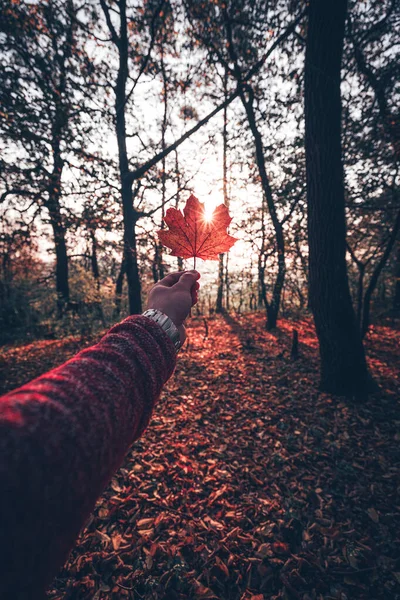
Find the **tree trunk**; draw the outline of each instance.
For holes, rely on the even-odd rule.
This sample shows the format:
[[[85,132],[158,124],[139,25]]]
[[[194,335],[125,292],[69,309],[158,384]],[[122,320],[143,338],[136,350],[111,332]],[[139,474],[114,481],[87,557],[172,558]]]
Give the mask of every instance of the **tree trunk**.
[[[224,277],[224,254],[220,254],[219,257],[218,281],[217,295],[216,302],[216,313],[223,313],[223,299]]]
[[[96,285],[97,292],[96,297],[96,301],[92,303],[94,315],[98,317],[101,321],[104,327],[106,327],[106,322],[103,309],[101,300],[100,287],[100,276],[97,253],[97,246],[98,246],[96,237],[95,230],[91,229],[90,231],[91,245],[91,269]]]
[[[56,258],[56,284],[58,315],[61,319],[65,305],[69,302],[68,257],[66,243],[66,232],[61,211],[61,206],[60,202],[61,196],[62,174],[64,163],[61,153],[61,143],[62,133],[65,122],[65,117],[61,103],[57,108],[52,131],[53,135],[52,143],[53,167],[50,183],[48,189],[48,197],[45,203],[47,209],[49,213],[51,228],[52,226]]]
[[[91,247],[91,265],[92,273],[96,283],[97,291],[100,291],[100,276],[98,263],[97,250],[97,241],[95,233],[93,230],[90,230]]]
[[[361,328],[362,336],[364,337],[368,331],[370,320],[370,309],[371,299],[374,292],[380,275],[390,255],[400,229],[400,211],[399,211],[388,242],[384,252],[374,269],[374,270],[364,296],[363,315]]]
[[[299,357],[298,340],[298,330],[294,329],[292,331],[292,340],[291,355],[291,359],[296,361]]]
[[[299,309],[301,313],[304,309],[305,304],[305,300],[304,295],[300,286],[301,285],[295,285],[295,289],[297,293],[299,300]]]
[[[278,314],[276,308],[271,304],[273,303],[269,303],[266,309],[267,315],[266,330],[269,331],[273,330],[277,325],[277,320]]]
[[[176,209],[179,209],[180,198],[181,182],[181,176],[180,172],[179,159],[178,151],[176,148],[175,153],[175,172],[177,189],[176,194],[176,201],[175,205]],[[183,271],[183,260],[181,257],[177,257],[177,265],[178,271]]]
[[[397,245],[396,261],[395,274],[395,284],[393,300],[393,311],[396,315],[400,314],[400,239]]]
[[[296,249],[296,253],[301,265],[301,270],[304,277],[306,286],[307,294],[307,310],[310,310],[309,295],[309,281],[308,262],[301,249],[299,235],[296,231],[294,239]],[[302,304],[301,309],[303,309],[306,304],[305,300]]]
[[[125,262],[124,258],[122,260],[120,270],[116,281],[115,294],[115,298],[114,319],[119,319],[121,310],[122,291],[123,287],[123,283],[126,271]]]
[[[265,282],[263,282],[261,278],[262,276],[263,271],[260,267],[260,262],[259,260],[258,271],[258,289],[257,302],[257,306],[258,310],[261,310],[262,308],[266,308],[266,305],[264,299],[263,291],[263,287],[265,287]],[[260,261],[262,259],[261,255],[260,257]]]
[[[133,195],[132,190],[133,180],[130,175],[126,143],[126,117],[125,113],[126,101],[126,86],[128,75],[128,44],[126,0],[120,0],[119,4],[120,12],[120,31],[118,47],[119,53],[119,64],[117,80],[115,88],[116,131],[119,155],[119,166],[121,182],[121,194],[123,209],[124,241],[124,259],[128,286],[129,314],[140,314],[142,310],[140,274],[139,274],[135,226],[137,221],[133,206]]]
[[[272,298],[266,306],[267,314],[266,330],[271,330],[276,327],[285,275],[285,247],[283,229],[278,217],[265,165],[264,149],[261,135],[257,126],[253,104],[254,100],[253,90],[248,86],[249,99],[247,101],[243,91],[241,95],[242,102],[245,108],[250,128],[252,132],[255,144],[256,152],[256,159],[262,185],[264,195],[272,222],[274,228],[278,261],[278,272],[273,287]],[[266,300],[266,295],[264,295],[264,304]]]
[[[227,136],[227,123],[228,125],[227,113],[228,107],[225,105],[223,115],[223,190],[224,204],[229,208],[229,201],[227,187],[227,153],[228,149]],[[223,306],[224,284],[227,274],[224,277],[224,254],[220,254],[219,257],[218,285],[216,307],[216,313],[223,313]],[[224,99],[226,100],[228,96],[227,91],[227,72],[225,72],[224,79]]]
[[[65,306],[69,301],[68,257],[66,243],[66,231],[62,216],[60,201],[61,197],[62,175],[64,164],[61,149],[61,143],[69,117],[68,110],[64,104],[64,97],[67,81],[68,60],[72,54],[73,44],[73,17],[74,11],[72,3],[68,0],[67,4],[69,17],[67,33],[62,60],[60,64],[60,75],[56,91],[55,110],[52,123],[52,137],[51,142],[52,150],[53,166],[46,205],[50,218],[50,223],[53,230],[56,258],[56,284],[58,315],[61,319]]]
[[[154,252],[151,271],[152,269],[153,282],[156,283],[159,281],[159,272],[158,268],[159,262],[158,257],[159,245],[158,241],[154,241]]]
[[[225,304],[226,306],[226,310],[229,314],[230,308],[230,289],[229,268],[229,255],[227,252],[226,256],[225,265],[225,294],[226,300]]]
[[[63,164],[60,152],[59,141],[54,141],[53,146],[54,163],[51,183],[48,190],[48,198],[45,203],[47,209],[49,214],[50,224],[52,228],[56,259],[56,263],[55,267],[56,275],[57,309],[59,319],[62,317],[65,305],[69,302],[69,279],[68,274],[69,268],[66,241],[66,233],[61,211],[60,201],[61,193],[61,179]]]
[[[135,213],[130,205],[130,210],[126,211],[124,222],[124,254],[126,273],[128,286],[129,314],[142,314],[141,284],[137,251],[136,228],[136,222]],[[132,204],[132,190],[130,193],[131,202]]]
[[[227,38],[227,48],[232,62],[234,66],[233,70],[237,83],[240,99],[245,110],[250,129],[252,133],[255,145],[256,155],[256,160],[263,191],[263,197],[266,202],[273,226],[275,235],[278,263],[278,272],[274,283],[271,302],[267,303],[266,293],[263,297],[267,312],[267,321],[266,326],[267,330],[275,328],[279,311],[281,295],[285,277],[285,245],[282,225],[278,217],[265,164],[264,148],[261,134],[258,128],[256,118],[254,107],[254,92],[251,84],[244,82],[238,60],[234,45],[232,27],[232,23],[226,4],[222,8],[224,14]],[[262,220],[262,248],[261,252],[265,254],[265,227]],[[263,205],[262,216],[263,220],[265,212]]]
[[[53,236],[55,248],[56,260],[56,286],[58,313],[60,317],[63,311],[63,307],[69,302],[69,286],[68,271],[69,269],[66,243],[65,236],[65,229],[62,223],[61,214],[58,207],[52,209],[50,216],[50,221],[53,231]]]
[[[257,301],[256,296],[253,292],[250,296],[249,305],[250,311],[255,311],[257,307]]]
[[[167,75],[165,69],[163,44],[161,44],[161,67],[163,82],[163,103],[164,105],[163,118],[161,126],[161,142],[162,150],[164,153],[166,146],[166,134],[168,118],[168,84]],[[163,156],[161,161],[162,169],[161,168],[162,190],[161,221],[160,226],[161,230],[165,228],[164,218],[165,216],[166,188],[166,156]],[[164,278],[165,274],[163,259],[163,245],[158,241],[155,254],[156,262],[156,268],[157,272],[155,281],[158,281]]]
[[[358,265],[359,270],[359,274],[357,292],[357,312],[356,314],[358,326],[359,326],[361,331],[362,318],[363,306],[364,283],[365,269],[365,265],[360,262]]]
[[[320,347],[321,369],[321,389],[326,392],[363,397],[370,386],[363,345],[353,309],[349,288],[345,256],[346,246],[344,179],[341,152],[341,113],[340,78],[344,31],[347,8],[347,0],[310,0],[305,69],[305,127],[308,221],[310,302],[314,317]]]

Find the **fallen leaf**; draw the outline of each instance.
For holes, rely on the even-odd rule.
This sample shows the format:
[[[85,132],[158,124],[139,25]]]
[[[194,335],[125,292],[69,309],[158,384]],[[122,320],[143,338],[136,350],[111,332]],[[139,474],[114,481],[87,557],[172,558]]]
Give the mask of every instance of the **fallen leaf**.
[[[153,524],[154,520],[154,518],[144,518],[137,521],[136,525],[138,529],[147,529]]]
[[[379,516],[375,509],[373,508],[369,508],[367,511],[368,514],[374,523],[378,523],[379,521]]]
[[[122,542],[123,538],[123,536],[119,534],[116,534],[112,536],[112,544],[115,551],[117,551],[119,548]]]
[[[289,545],[283,542],[278,542],[272,543],[271,547],[274,553],[280,555],[286,554],[290,553],[290,549]]]
[[[196,595],[198,598],[207,599],[213,599],[217,598],[211,589],[210,589],[197,580],[194,581]]]

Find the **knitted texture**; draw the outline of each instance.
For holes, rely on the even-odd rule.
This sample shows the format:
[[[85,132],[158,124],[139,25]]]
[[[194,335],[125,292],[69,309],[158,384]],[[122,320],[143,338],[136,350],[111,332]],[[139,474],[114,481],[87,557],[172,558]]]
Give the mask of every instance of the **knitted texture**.
[[[163,385],[172,374],[175,364],[175,349],[170,339],[157,324],[145,317],[130,317],[110,330],[98,344],[84,350],[63,365],[0,398],[0,600],[42,600],[46,588],[64,563],[81,529],[93,509],[97,499],[122,461],[131,444],[143,433]]]

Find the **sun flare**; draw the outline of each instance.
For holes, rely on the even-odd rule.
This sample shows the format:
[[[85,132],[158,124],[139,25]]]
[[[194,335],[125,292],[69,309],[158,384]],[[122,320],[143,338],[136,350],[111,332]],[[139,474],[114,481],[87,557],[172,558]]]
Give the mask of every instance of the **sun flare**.
[[[205,206],[204,217],[205,222],[210,223],[211,223],[213,219],[213,215],[214,211],[217,206],[217,202],[214,200],[209,199],[204,202]]]
[[[207,211],[204,215],[204,221],[207,223],[211,223],[213,220],[213,213],[207,213]]]

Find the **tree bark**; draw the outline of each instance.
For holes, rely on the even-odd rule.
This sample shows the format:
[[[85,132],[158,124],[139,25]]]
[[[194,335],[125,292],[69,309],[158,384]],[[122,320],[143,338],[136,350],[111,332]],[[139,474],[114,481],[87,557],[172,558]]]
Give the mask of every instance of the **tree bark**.
[[[376,287],[380,275],[390,255],[400,230],[400,211],[399,211],[386,247],[384,252],[380,259],[376,265],[365,293],[363,307],[363,314],[361,328],[363,338],[367,334],[370,322],[370,309],[371,299]]]
[[[359,259],[349,243],[347,241],[346,246],[348,251],[358,271],[358,278],[356,296],[356,317],[357,323],[361,331],[363,309],[364,289],[364,283],[366,268],[368,264],[369,260],[363,262]]]
[[[161,126],[161,141],[162,151],[165,151],[166,145],[166,134],[168,119],[168,83],[164,60],[164,50],[162,42],[160,49],[161,57],[161,67],[163,83],[163,106],[164,104],[163,118]],[[166,189],[166,156],[164,155],[161,161],[162,169],[161,177],[162,179],[162,193],[161,216],[160,229],[164,229],[165,225],[164,219],[165,215]],[[158,241],[155,254],[156,262],[156,282],[164,278],[165,274],[165,270],[163,260],[163,245]]]
[[[179,156],[177,148],[175,151],[175,172],[177,189],[176,194],[176,200],[175,205],[176,209],[179,209],[180,198],[181,182],[181,178],[179,162]],[[177,257],[177,265],[178,271],[183,271],[183,260],[181,257]]]
[[[69,118],[69,108],[64,103],[67,83],[68,59],[72,56],[73,40],[73,7],[70,0],[67,3],[70,18],[68,26],[64,52],[59,61],[60,72],[57,89],[53,93],[55,111],[52,122],[51,143],[52,149],[53,167],[48,189],[48,197],[45,205],[49,213],[55,246],[56,262],[56,285],[58,315],[61,319],[65,307],[69,301],[69,287],[68,258],[66,242],[66,231],[61,211],[61,196],[62,176],[64,161],[62,157],[61,144]]]
[[[262,294],[267,313],[267,320],[266,327],[268,331],[276,328],[286,270],[285,263],[285,244],[284,240],[283,229],[278,217],[265,165],[265,159],[262,138],[257,126],[253,103],[254,100],[252,88],[248,87],[249,99],[245,99],[244,92],[240,95],[245,108],[250,128],[254,139],[256,151],[256,159],[262,185],[263,192],[274,229],[278,261],[278,272],[275,279],[271,300],[268,303],[264,284],[264,290]],[[264,266],[263,277],[265,269]]]
[[[229,207],[229,201],[227,187],[227,154],[228,150],[227,135],[227,126],[228,122],[227,113],[228,107],[227,104],[224,108],[223,117],[223,194],[225,206]],[[220,254],[219,257],[218,285],[216,307],[216,313],[223,313],[223,306],[224,284],[228,275],[224,273],[224,254]],[[228,96],[227,89],[227,73],[225,70],[224,81],[224,99],[226,100]]]
[[[104,327],[106,327],[106,322],[103,309],[101,300],[100,287],[100,274],[98,262],[97,249],[98,245],[96,237],[95,230],[91,229],[90,231],[91,245],[92,246],[91,251],[90,260],[91,258],[91,268],[94,279],[96,283],[97,294],[96,301],[91,303],[93,312],[101,321]]]
[[[364,283],[365,267],[362,263],[359,267],[358,287],[357,290],[357,312],[356,314],[357,322],[361,330],[363,307]]]
[[[294,237],[295,249],[296,247],[296,253],[300,263],[302,274],[304,276],[307,292],[307,310],[310,310],[309,297],[308,288],[309,290],[309,275],[308,262],[301,249],[299,237],[299,233],[297,230]],[[301,309],[303,309],[306,304],[303,293],[300,292],[303,299]]]
[[[282,224],[278,217],[265,164],[264,148],[261,134],[257,125],[256,116],[254,108],[254,92],[251,84],[245,82],[239,64],[233,40],[232,22],[225,4],[223,9],[227,38],[227,46],[230,58],[233,64],[233,73],[237,82],[237,86],[242,104],[245,110],[250,129],[254,139],[256,154],[256,160],[263,191],[263,197],[266,202],[274,229],[278,262],[278,272],[274,283],[271,301],[268,302],[264,287],[263,299],[266,307],[267,315],[266,329],[270,330],[276,327],[285,275],[285,245]],[[265,253],[265,232],[264,223],[262,222],[263,233],[262,252]],[[262,219],[265,212],[263,206]],[[264,268],[265,272],[265,260],[263,256]]]
[[[69,270],[67,250],[65,235],[65,228],[62,221],[62,217],[59,203],[50,202],[46,202],[50,218],[50,222],[53,232],[53,237],[55,249],[56,261],[55,269],[56,279],[57,304],[59,317],[61,317],[63,312],[63,308],[69,301],[69,281],[68,274]]]
[[[48,190],[48,196],[45,201],[45,205],[48,211],[50,220],[50,224],[52,228],[56,259],[56,264],[55,266],[56,276],[57,310],[59,319],[63,316],[64,307],[69,303],[69,278],[68,274],[69,268],[66,241],[66,232],[61,211],[61,206],[60,202],[61,194],[61,183],[63,164],[60,147],[61,125],[54,128],[53,132],[54,138],[52,143],[53,157],[53,169],[50,184]]]
[[[400,314],[400,241],[398,241],[398,244],[396,256],[395,279],[395,284],[393,300],[393,311],[396,315]]]
[[[97,241],[95,231],[90,230],[91,247],[91,263],[92,273],[96,283],[97,290],[100,291],[100,275],[98,263],[97,250]]]
[[[229,254],[226,254],[225,267],[225,297],[226,301],[225,302],[226,310],[229,314],[230,308],[230,288],[229,267]]]
[[[120,32],[118,45],[119,53],[119,64],[117,80],[115,88],[116,131],[119,155],[119,166],[121,182],[121,195],[123,208],[124,242],[124,259],[128,286],[129,314],[138,314],[142,313],[141,285],[139,273],[135,231],[136,221],[133,205],[132,180],[130,176],[129,165],[126,143],[126,117],[125,113],[126,99],[126,87],[128,76],[128,39],[126,5],[126,0],[119,0],[120,14]]]
[[[298,330],[294,329],[292,331],[292,340],[291,355],[291,359],[293,360],[297,360],[299,356],[298,341]]]
[[[158,257],[159,245],[158,241],[154,241],[154,252],[151,270],[152,270],[153,282],[156,283],[159,281],[159,275],[158,266],[159,262]]]
[[[223,299],[224,277],[224,254],[220,254],[219,257],[218,280],[217,296],[216,301],[216,306],[215,311],[219,314],[223,312]]]
[[[309,270],[310,302],[320,346],[321,374],[320,386],[323,391],[351,396],[364,397],[369,387],[369,378],[362,341],[351,301],[345,256],[346,243],[344,180],[341,149],[341,104],[340,87],[341,64],[347,4],[346,0],[311,0],[309,6],[309,18],[306,48],[305,73],[305,135],[308,215]]]
[[[121,310],[121,305],[123,285],[125,275],[126,271],[124,258],[121,263],[120,270],[116,281],[115,294],[115,298],[114,319],[119,319]]]
[[[129,314],[142,314],[141,284],[137,251],[136,226],[136,215],[133,210],[132,204],[128,209],[124,211],[124,253],[125,267],[128,286]],[[132,190],[130,190],[130,203],[132,203]]]

